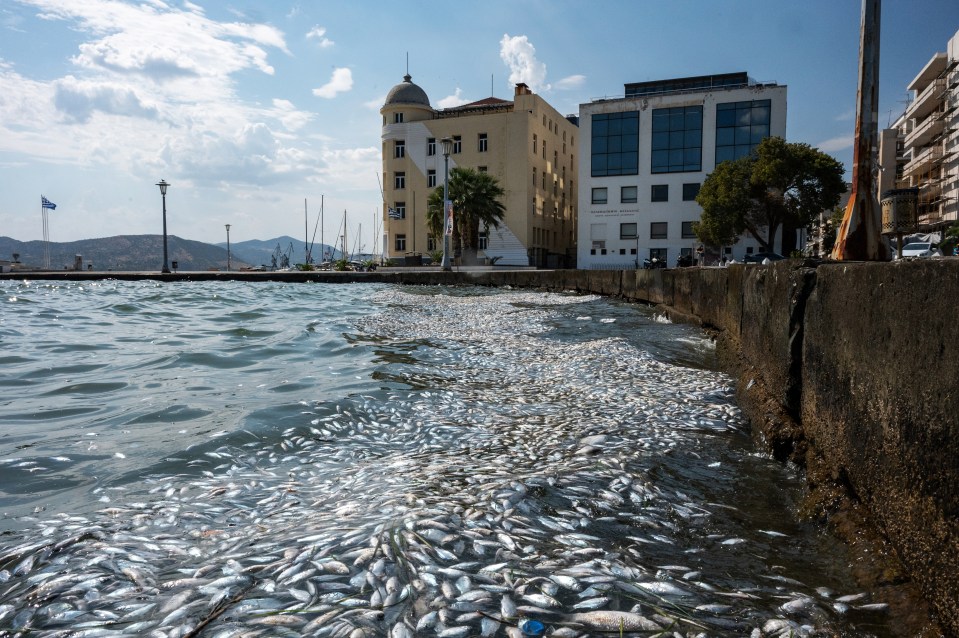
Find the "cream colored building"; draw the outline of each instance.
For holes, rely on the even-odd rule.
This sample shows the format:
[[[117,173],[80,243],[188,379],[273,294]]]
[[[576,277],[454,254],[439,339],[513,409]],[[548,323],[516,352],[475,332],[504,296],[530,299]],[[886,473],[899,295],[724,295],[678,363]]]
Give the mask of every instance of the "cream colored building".
[[[578,127],[523,84],[516,84],[513,102],[492,97],[458,107],[438,110],[433,108],[425,91],[406,74],[404,81],[391,89],[382,108],[382,133],[384,257],[397,260],[442,250],[442,239],[428,235],[426,221],[428,193],[444,184],[443,138],[450,137],[455,142],[449,158],[449,168],[468,167],[494,175],[504,190],[505,217],[499,228],[481,229],[479,258],[501,265],[554,267],[571,266],[576,254],[577,152]]]
[[[959,210],[959,31],[948,42],[946,52],[935,53],[907,87],[914,98],[893,127],[882,132],[880,142],[880,193],[895,188],[918,188],[919,231],[925,233],[943,230],[956,221]]]

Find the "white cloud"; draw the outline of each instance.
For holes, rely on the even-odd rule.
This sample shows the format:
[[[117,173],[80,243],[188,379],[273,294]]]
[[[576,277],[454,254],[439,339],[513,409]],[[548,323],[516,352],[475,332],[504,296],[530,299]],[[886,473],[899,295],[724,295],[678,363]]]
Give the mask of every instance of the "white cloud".
[[[363,103],[363,106],[370,110],[378,112],[382,108],[385,103],[386,99],[386,94],[383,95]]]
[[[87,122],[93,113],[98,111],[109,114],[150,119],[156,119],[160,116],[157,107],[147,103],[130,87],[115,83],[82,81],[72,76],[67,76],[54,82],[54,104],[70,121]]]
[[[849,149],[853,147],[855,139],[854,135],[844,135],[825,140],[816,145],[817,148],[822,151],[828,153],[833,153]]]
[[[331,99],[339,93],[351,91],[353,84],[352,74],[349,68],[335,68],[332,74],[330,82],[319,88],[313,89],[313,94],[320,98]]]
[[[319,41],[319,46],[322,48],[328,48],[333,46],[334,42],[325,37],[326,29],[319,26],[314,26],[306,35],[307,39],[315,39]]]
[[[582,75],[573,75],[562,79],[556,83],[555,87],[558,89],[565,90],[577,89],[583,86],[586,80],[586,76]]]
[[[272,100],[273,108],[269,113],[284,125],[283,126],[290,131],[296,131],[300,129],[313,119],[313,114],[305,111],[298,110],[293,103],[287,100],[279,99]]]
[[[526,36],[519,36],[511,37],[505,33],[500,42],[500,57],[510,70],[509,82],[512,84],[525,83],[536,93],[550,88],[546,81],[546,65],[536,59],[535,49]]]
[[[439,108],[443,109],[457,107],[468,103],[471,101],[463,98],[461,89],[457,88],[454,94],[440,99],[437,104]]]
[[[77,30],[93,34],[95,39],[81,44],[73,62],[86,69],[145,76],[158,81],[178,77],[197,77],[219,78],[241,70],[254,68],[271,75],[274,69],[267,62],[267,48],[274,48],[289,53],[281,32],[270,25],[214,21],[188,5],[185,9],[178,9],[161,2],[134,5],[108,0],[22,0],[40,9],[40,18],[51,20],[63,20],[77,23]]]

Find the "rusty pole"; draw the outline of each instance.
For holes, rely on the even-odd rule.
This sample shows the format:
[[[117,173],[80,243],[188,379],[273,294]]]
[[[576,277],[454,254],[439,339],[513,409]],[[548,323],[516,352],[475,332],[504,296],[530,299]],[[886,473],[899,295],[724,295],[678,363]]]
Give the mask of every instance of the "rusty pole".
[[[857,98],[857,117],[854,149],[852,190],[831,256],[837,260],[888,261],[889,251],[881,235],[881,211],[877,196],[877,186],[874,170],[878,165],[878,95],[879,73],[880,17],[880,0],[863,0],[860,34],[859,74]]]

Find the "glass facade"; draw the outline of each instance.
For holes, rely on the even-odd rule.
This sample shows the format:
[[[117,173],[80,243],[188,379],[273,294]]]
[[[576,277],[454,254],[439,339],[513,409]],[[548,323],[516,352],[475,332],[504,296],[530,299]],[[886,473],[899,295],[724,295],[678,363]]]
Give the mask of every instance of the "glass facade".
[[[618,113],[596,114],[592,115],[591,140],[591,177],[599,177],[638,174],[639,114],[636,110]]]
[[[748,156],[752,152],[762,139],[770,135],[770,100],[755,100],[717,104],[716,121],[716,164],[729,160],[733,160]]]
[[[651,173],[693,172],[702,170],[702,131],[703,111],[701,105],[656,109],[652,111],[652,134]]]

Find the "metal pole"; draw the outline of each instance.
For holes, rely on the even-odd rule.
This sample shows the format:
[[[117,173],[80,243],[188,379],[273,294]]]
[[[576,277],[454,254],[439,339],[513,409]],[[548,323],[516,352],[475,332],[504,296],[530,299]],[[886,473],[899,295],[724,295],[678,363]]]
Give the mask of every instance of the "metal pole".
[[[231,269],[231,262],[230,239],[230,231],[231,225],[227,223],[225,226],[227,235],[228,253],[228,258],[227,271],[229,272]]]
[[[444,184],[443,223],[443,253],[441,267],[443,271],[451,271],[450,248],[450,234],[451,230],[448,226],[450,222],[449,219],[449,196],[448,192],[449,170],[449,154],[444,147]]]
[[[166,191],[169,185],[165,180],[161,180],[157,185],[160,187],[162,199],[163,223],[163,264],[161,272],[168,275],[171,272],[169,268],[168,253],[167,228],[165,199]]]

